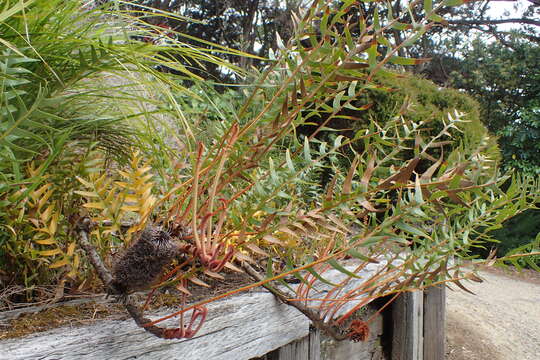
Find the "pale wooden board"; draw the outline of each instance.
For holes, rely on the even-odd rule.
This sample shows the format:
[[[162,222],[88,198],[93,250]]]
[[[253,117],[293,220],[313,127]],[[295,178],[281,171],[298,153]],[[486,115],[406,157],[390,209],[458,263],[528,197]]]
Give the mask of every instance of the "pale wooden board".
[[[177,358],[190,359],[246,360],[259,357],[294,341],[308,336],[310,321],[295,308],[280,303],[269,293],[263,290],[241,294],[208,304],[208,318],[195,339],[165,340],[157,338],[140,328],[131,320],[105,320],[88,326],[68,328],[61,328],[21,338],[0,341],[0,359],[64,359],[68,360],[97,359],[173,359]],[[347,283],[346,289],[356,286],[369,279],[383,264],[370,264],[358,274],[362,277]],[[328,270],[323,276],[333,282],[338,282],[347,276],[335,270]],[[328,290],[328,285],[318,284],[312,295],[323,296]],[[363,298],[359,297],[354,301],[344,307],[338,314],[349,309]],[[170,327],[177,326],[177,323],[169,321],[161,324]],[[356,265],[351,264],[347,268],[352,271]],[[151,318],[158,318],[160,314],[154,314]]]
[[[423,291],[403,292],[395,301],[392,307],[393,327],[392,350],[392,360],[423,360]]]
[[[321,342],[320,335],[320,330],[312,328],[310,331],[309,335],[303,338],[292,342],[266,355],[265,360],[320,360],[321,352],[320,346]],[[334,360],[340,360],[339,358]]]
[[[369,323],[370,331],[367,341],[363,342],[337,341],[325,335],[322,336],[323,340],[321,345],[322,351],[321,360],[382,360],[382,350],[380,338],[383,332],[383,322],[382,315],[379,314]],[[366,318],[370,318],[375,313],[374,309],[369,309]]]
[[[208,306],[208,318],[197,337],[192,339],[172,340],[159,339],[137,327],[131,319],[122,321],[102,321],[93,325],[68,329],[62,328],[21,338],[0,341],[0,359],[12,360],[23,359],[62,359],[66,360],[99,359],[205,359],[242,360],[260,356],[309,334],[309,320],[294,308],[278,303],[272,295],[266,292],[251,292],[216,302]]]
[[[423,329],[424,337],[423,352],[424,356],[423,360],[444,360],[446,353],[446,338],[445,334],[446,320],[446,289],[443,285],[439,285],[428,288],[424,291],[424,325]]]

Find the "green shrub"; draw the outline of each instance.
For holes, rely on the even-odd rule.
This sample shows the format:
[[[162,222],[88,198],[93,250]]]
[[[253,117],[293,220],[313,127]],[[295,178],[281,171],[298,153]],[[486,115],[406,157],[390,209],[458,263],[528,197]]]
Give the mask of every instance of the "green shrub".
[[[442,121],[447,119],[447,114],[452,113],[456,110],[465,113],[463,119],[468,122],[463,122],[459,130],[463,131],[463,135],[457,137],[466,141],[468,146],[476,147],[487,133],[487,128],[481,123],[479,105],[472,97],[453,89],[441,88],[431,81],[409,74],[405,74],[401,77],[380,76],[375,79],[383,86],[395,89],[392,93],[375,89],[371,91],[368,99],[373,105],[367,112],[367,118],[373,118],[379,121],[385,122],[395,115],[404,102],[408,102],[411,106],[404,113],[405,117],[415,122],[428,119],[432,119],[433,128],[428,131],[430,135],[435,134],[442,129]]]
[[[540,238],[538,237],[540,233],[540,210],[528,210],[504,222],[502,228],[497,230],[492,231],[490,235],[499,242],[495,245],[496,247],[498,256],[502,256],[513,253],[517,253],[520,249],[524,252],[534,252],[535,240]],[[540,265],[540,256],[536,256],[533,261],[538,265]],[[527,263],[522,263],[521,265],[527,266]]]
[[[481,147],[484,155],[493,160],[498,160],[500,155],[495,138],[490,138],[486,141],[487,129],[480,120],[479,104],[471,97],[454,89],[441,88],[431,81],[407,73],[401,74],[384,71],[375,75],[373,83],[363,95],[353,101],[351,105],[343,108],[329,120],[328,119],[333,110],[331,101],[319,107],[311,105],[305,112],[306,121],[297,127],[297,131],[300,136],[309,136],[322,124],[326,122],[325,128],[316,136],[319,140],[332,142],[339,134],[351,138],[361,135],[374,124],[384,124],[394,121],[395,116],[401,116],[404,122],[422,124],[421,139],[429,139],[440,133],[448,122],[448,117],[457,111],[464,114],[461,122],[457,123],[457,128],[448,129],[449,134],[455,139],[452,143],[441,142],[433,152],[436,157],[443,156],[446,161],[451,153],[458,148],[466,151]],[[364,142],[356,142],[352,147],[353,151],[343,149],[345,158],[341,157],[338,162],[341,168],[347,169],[354,157],[354,152],[363,152]],[[401,157],[395,158],[394,165],[399,167],[404,159],[414,157],[415,139],[409,141],[411,150],[403,153]],[[327,171],[323,171],[319,180],[321,184],[327,184],[332,175],[329,162]],[[430,165],[432,159],[423,158],[417,166],[417,172],[424,172]]]

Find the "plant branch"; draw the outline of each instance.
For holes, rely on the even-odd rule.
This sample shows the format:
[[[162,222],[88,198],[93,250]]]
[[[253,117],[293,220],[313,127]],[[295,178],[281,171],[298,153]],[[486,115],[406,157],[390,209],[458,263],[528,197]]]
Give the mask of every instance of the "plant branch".
[[[89,239],[89,234],[93,225],[92,221],[88,218],[83,218],[77,225],[77,230],[79,237],[79,242],[104,285],[107,289],[107,292],[109,292],[109,285],[112,281],[113,277],[111,273],[105,266],[101,258],[97,252],[95,248],[91,243]]]
[[[107,294],[113,294],[113,290],[110,286],[113,279],[111,272],[107,269],[97,251],[88,238],[93,225],[92,221],[88,218],[83,218],[76,226],[79,239],[79,242],[104,285],[106,289]],[[166,338],[167,329],[153,325],[149,326],[142,326],[152,321],[144,317],[140,308],[127,295],[122,297],[124,307],[138,326],[143,328],[146,331],[160,338]]]
[[[279,300],[285,304],[294,307],[307,317],[315,327],[325,332],[330,336],[338,341],[348,339],[349,335],[338,330],[337,327],[329,325],[322,320],[318,313],[304,306],[298,302],[290,301],[289,297],[268,283],[262,285]],[[252,267],[247,262],[242,263],[242,268],[257,281],[260,282],[265,279]]]
[[[532,25],[536,26],[540,26],[540,21],[532,19],[524,18],[511,18],[509,19],[487,19],[465,20],[447,20],[448,24],[455,25],[494,25],[510,23],[516,23]]]

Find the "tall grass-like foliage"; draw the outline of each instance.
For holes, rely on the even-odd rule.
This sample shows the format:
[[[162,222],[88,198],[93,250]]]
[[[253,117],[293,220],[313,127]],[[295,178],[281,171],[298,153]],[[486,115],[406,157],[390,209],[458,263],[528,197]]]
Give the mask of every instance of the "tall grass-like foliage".
[[[425,9],[422,19],[393,18],[390,8],[381,2],[372,18],[365,18],[354,1],[344,1],[335,6],[326,1],[315,0],[296,21],[296,36],[275,53],[268,68],[241,96],[222,95],[203,89],[198,93],[203,101],[191,102],[181,95],[175,97],[176,103],[204,107],[205,116],[195,123],[182,122],[178,129],[176,157],[169,161],[175,166],[163,171],[161,186],[142,184],[128,192],[113,205],[98,205],[96,201],[119,185],[103,183],[105,172],[80,180],[83,189],[78,192],[88,200],[82,206],[97,225],[91,232],[90,240],[95,243],[106,237],[116,209],[127,210],[118,221],[134,220],[126,234],[135,233],[148,226],[162,226],[180,242],[184,260],[173,264],[162,280],[162,284],[173,285],[186,297],[191,286],[205,286],[204,278],[223,278],[230,271],[245,271],[254,278],[253,284],[229,292],[222,297],[256,286],[265,286],[287,303],[300,309],[318,326],[338,336],[343,335],[354,311],[373,299],[451,281],[462,287],[462,279],[479,280],[475,274],[461,265],[460,258],[467,258],[470,247],[481,245],[488,233],[506,219],[528,208],[539,196],[539,180],[515,177],[505,192],[499,186],[509,178],[497,173],[493,163],[491,141],[484,132],[469,143],[454,142],[453,135],[463,129],[464,114],[453,110],[440,119],[437,132],[433,132],[432,118],[418,119],[407,103],[383,124],[374,119],[350,136],[319,137],[320,132],[335,132],[329,125],[332,119],[344,116],[342,110],[365,111],[373,105],[358,106],[356,102],[372,89],[386,90],[373,80],[376,73],[391,77],[397,75],[384,69],[386,64],[412,65],[425,60],[404,58],[397,56],[399,48],[413,43],[431,27],[444,22],[435,12],[443,6],[459,5],[460,1],[412,1],[408,7]],[[217,298],[209,298],[152,322],[128,307],[137,322],[156,335],[168,338],[193,337],[191,324],[186,328],[182,322],[177,329],[160,329],[155,326],[159,321],[194,310],[193,318],[199,318],[204,311],[203,305]],[[299,134],[295,131],[314,117],[327,119],[309,134]],[[280,290],[274,284],[289,276],[295,276],[301,283],[296,289]],[[378,267],[358,285],[350,285],[372,263]],[[331,172],[331,180],[324,186],[313,179],[322,170]],[[324,274],[337,270],[344,278],[337,284],[327,280]],[[391,34],[397,28],[407,40],[396,46]],[[149,193],[157,196],[146,202],[133,195]],[[353,300],[354,306],[338,316],[338,311]],[[329,286],[323,294],[314,290],[321,284]],[[149,174],[147,167],[138,166],[133,171]],[[114,176],[126,178],[126,174],[119,170]],[[105,191],[96,188],[105,184]]]

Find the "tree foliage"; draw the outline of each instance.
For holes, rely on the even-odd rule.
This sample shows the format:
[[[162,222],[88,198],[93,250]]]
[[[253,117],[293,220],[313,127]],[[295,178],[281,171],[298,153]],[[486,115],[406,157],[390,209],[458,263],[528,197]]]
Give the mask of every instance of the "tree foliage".
[[[486,43],[480,40],[472,42],[471,47],[464,51],[468,56],[458,62],[459,68],[451,72],[450,84],[456,88],[463,89],[475,97],[482,104],[482,116],[486,124],[492,132],[500,135],[499,141],[506,166],[533,174],[538,173],[539,160],[538,145],[538,105],[540,101],[540,46],[515,38],[511,47],[501,46],[497,43]]]
[[[278,1],[274,0],[231,0],[223,1],[201,0],[176,0],[172,1],[156,0],[140,0],[120,5],[133,11],[140,19],[173,31],[170,35],[186,44],[196,44],[211,51],[221,46],[259,56],[255,57],[239,56],[233,53],[219,52],[219,56],[246,69],[252,66],[261,67],[271,50],[277,48],[278,38],[288,40],[292,35],[293,28],[292,15],[293,11],[297,11],[301,0]],[[215,64],[203,64],[191,61],[186,58],[176,57],[176,60],[182,62],[192,70],[203,77],[217,82],[226,81],[239,81],[238,75],[233,72],[226,72]],[[159,16],[165,11],[177,16]],[[205,39],[204,44],[196,39]]]

